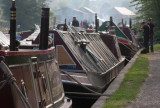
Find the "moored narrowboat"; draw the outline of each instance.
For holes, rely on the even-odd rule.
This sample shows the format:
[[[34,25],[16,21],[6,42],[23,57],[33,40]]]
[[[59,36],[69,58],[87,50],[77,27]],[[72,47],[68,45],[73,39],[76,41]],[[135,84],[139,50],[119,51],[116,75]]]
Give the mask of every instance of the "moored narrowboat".
[[[40,44],[36,45],[23,45],[23,49],[21,49],[21,47],[20,42],[17,41],[15,37],[16,31],[16,15],[15,0],[13,0],[12,3],[11,11],[10,28],[10,39],[9,41],[2,32],[0,34],[2,38],[0,40],[1,49],[0,50],[0,108],[71,108],[72,104],[72,100],[69,98],[65,97],[64,91],[61,79],[59,67],[57,63],[55,53],[55,48],[53,47],[49,47],[48,49],[48,30],[49,8],[42,8],[42,12],[41,29]]]
[[[101,38],[99,33],[88,33],[82,32],[80,28],[74,27],[70,27],[68,26],[69,31],[63,31],[59,30],[53,31],[54,37],[54,44],[56,48],[57,58],[60,68],[62,73],[61,74],[65,92],[68,97],[82,99],[97,99],[106,89],[108,84],[119,74],[120,70],[124,67],[124,63],[125,59],[121,54],[119,58],[118,58],[114,55],[103,41]]]

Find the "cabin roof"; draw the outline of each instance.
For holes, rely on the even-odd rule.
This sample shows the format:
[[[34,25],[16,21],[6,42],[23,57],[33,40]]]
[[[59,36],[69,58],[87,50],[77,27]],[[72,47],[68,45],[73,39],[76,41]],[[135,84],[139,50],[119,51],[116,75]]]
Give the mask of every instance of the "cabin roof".
[[[68,7],[66,7],[56,10],[56,15],[61,15],[63,13],[70,14],[68,13],[72,14],[75,13],[82,14],[86,14],[86,13],[82,11],[77,9],[73,9]]]
[[[85,12],[85,13],[89,13],[93,14],[97,13],[89,8],[86,7],[82,7],[78,10],[81,10]]]
[[[63,33],[59,31],[57,31],[59,35],[63,41],[66,47],[67,46],[69,50],[80,64],[84,70],[85,70],[89,72],[95,72],[100,73],[105,72],[112,67],[114,67],[119,61],[112,53],[102,40],[99,35],[100,34],[93,33],[95,34],[77,33],[71,33],[73,34],[67,33]],[[84,48],[83,50],[82,43],[84,46],[85,42],[87,44],[86,49]],[[60,44],[59,42],[58,44]]]
[[[120,14],[125,15],[132,16],[137,15],[135,13],[124,7],[114,7]]]
[[[36,29],[34,32],[35,33],[33,33],[25,39],[22,41],[27,41],[25,40],[30,41],[34,41],[36,39],[40,32],[40,27],[37,25],[35,25]]]
[[[9,46],[10,42],[10,40],[6,37],[8,36],[5,36],[0,30],[0,44],[2,44],[2,46]]]

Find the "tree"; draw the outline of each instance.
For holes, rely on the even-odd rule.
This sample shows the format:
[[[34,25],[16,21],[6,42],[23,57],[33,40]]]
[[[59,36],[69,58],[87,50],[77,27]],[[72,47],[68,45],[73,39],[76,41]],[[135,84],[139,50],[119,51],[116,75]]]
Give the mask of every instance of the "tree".
[[[131,2],[133,6],[135,6],[138,11],[137,15],[138,14],[137,18],[136,16],[136,21],[138,22],[147,21],[148,18],[152,17],[153,21],[154,22],[156,26],[155,33],[156,40],[159,41],[160,39],[159,34],[160,36],[160,20],[159,22],[160,14],[160,10],[159,12],[160,6],[160,1],[158,0],[132,0],[132,2]]]
[[[16,4],[17,12],[16,10],[17,25],[20,25],[20,29],[22,30],[26,30],[31,29],[34,25],[35,24],[40,24],[41,14],[41,10],[43,3],[44,3],[48,0],[16,0]],[[3,20],[5,20],[9,21],[10,17],[10,12],[11,2],[12,4],[11,0],[1,0],[0,3],[1,5],[0,6],[3,11]]]

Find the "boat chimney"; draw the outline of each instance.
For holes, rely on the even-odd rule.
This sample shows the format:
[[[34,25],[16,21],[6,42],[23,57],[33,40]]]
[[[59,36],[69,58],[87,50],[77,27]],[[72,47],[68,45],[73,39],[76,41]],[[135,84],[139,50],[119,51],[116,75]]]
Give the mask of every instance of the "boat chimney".
[[[124,26],[124,22],[122,17],[122,28]]]
[[[10,38],[10,51],[16,51],[16,13],[15,0],[12,0],[12,5],[10,9],[10,32],[9,30]]]
[[[87,49],[86,46],[87,48],[87,44],[89,44],[89,40],[88,42],[86,39],[83,39],[79,40],[75,43],[79,44],[81,49],[86,53]]]
[[[49,28],[49,10],[51,9],[47,8],[42,8],[41,24],[40,38],[39,49],[44,50],[48,48],[48,42]]]
[[[127,21],[125,19],[125,27],[127,25]]]
[[[98,32],[99,24],[99,19],[97,19],[97,30]]]
[[[85,53],[86,51],[87,44],[86,43],[82,43],[81,45],[80,43],[80,46]]]
[[[97,20],[98,22],[97,17],[97,13],[95,13],[95,32],[98,32],[98,23]]]
[[[111,15],[110,18],[110,26],[113,26],[113,19]]]
[[[63,31],[67,31],[67,28],[66,19],[65,17],[65,22],[64,26]]]
[[[132,19],[130,17],[129,22],[129,27],[132,28]]]

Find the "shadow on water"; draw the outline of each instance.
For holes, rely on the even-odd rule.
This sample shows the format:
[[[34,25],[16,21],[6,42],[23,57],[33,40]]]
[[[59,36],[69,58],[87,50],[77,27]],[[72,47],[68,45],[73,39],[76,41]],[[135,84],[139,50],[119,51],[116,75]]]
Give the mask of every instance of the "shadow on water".
[[[72,99],[73,102],[72,107],[73,108],[91,108],[91,106],[97,101],[94,99],[95,100],[91,99],[92,100],[86,99],[88,100],[84,99],[85,100],[79,99],[81,100],[77,99]]]

